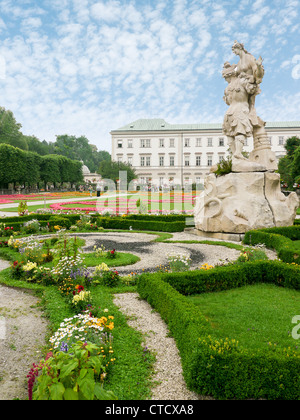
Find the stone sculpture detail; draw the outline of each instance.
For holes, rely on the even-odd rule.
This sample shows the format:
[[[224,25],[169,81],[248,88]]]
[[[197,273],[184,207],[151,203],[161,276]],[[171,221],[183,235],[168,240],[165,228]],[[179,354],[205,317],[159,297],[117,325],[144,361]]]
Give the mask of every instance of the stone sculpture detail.
[[[245,50],[244,45],[235,41],[232,48],[233,52],[240,57],[238,64],[225,63],[221,74],[228,84],[225,90],[223,99],[229,107],[224,117],[223,126],[223,132],[227,137],[232,156],[232,173],[219,177],[211,172],[205,179],[204,191],[196,201],[195,210],[195,223],[197,232],[210,233],[230,233],[241,234],[252,229],[293,225],[299,201],[296,193],[291,193],[287,198],[280,190],[280,175],[274,172],[278,169],[276,156],[272,151],[265,127],[265,122],[256,114],[255,103],[256,96],[261,92],[260,87],[265,72],[262,62],[262,58],[257,59]],[[243,148],[246,137],[253,137],[253,149],[248,159],[243,156]]]

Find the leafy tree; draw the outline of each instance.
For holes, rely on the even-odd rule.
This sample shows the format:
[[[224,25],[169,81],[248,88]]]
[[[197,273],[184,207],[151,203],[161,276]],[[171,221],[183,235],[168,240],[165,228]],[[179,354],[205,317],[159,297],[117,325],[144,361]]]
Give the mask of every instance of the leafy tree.
[[[61,178],[59,160],[56,155],[45,155],[47,156],[43,156],[41,160],[40,173],[41,180],[46,184],[49,183],[59,183],[61,182]]]
[[[300,138],[296,137],[298,136],[294,136],[286,140],[285,146],[284,146],[287,152],[287,156],[293,156],[293,155],[296,150],[300,145]]]
[[[278,165],[278,171],[280,174],[282,182],[286,183],[289,189],[293,189],[293,186],[297,179],[300,175],[300,140],[296,135],[286,140],[285,148],[287,152],[286,156],[280,158]]]
[[[51,149],[47,142],[45,141],[41,142],[37,137],[33,136],[24,136],[28,146],[28,151],[36,152],[39,155],[43,156],[51,153],[50,149]]]
[[[100,163],[99,167],[98,172],[102,177],[104,179],[108,179],[112,180],[116,183],[120,176],[120,171],[126,171],[127,173],[127,186],[132,180],[137,178],[137,176],[132,166],[121,162],[107,161],[105,160]]]
[[[0,184],[2,188],[7,188],[9,183],[22,183],[26,177],[26,167],[25,152],[8,144],[0,144]]]
[[[96,146],[89,144],[89,140],[84,136],[76,137],[77,136],[63,135],[56,136],[56,141],[53,146],[55,154],[62,155],[74,160],[83,161],[85,165],[89,168],[91,172],[96,172],[99,167],[100,162],[103,160],[110,160],[110,154],[105,151],[98,151]]]
[[[28,146],[26,140],[26,139],[23,135],[20,130],[22,126],[16,122],[15,118],[12,112],[0,106],[0,143],[4,143],[9,144],[15,147],[17,147],[23,150],[28,150]]]
[[[300,146],[298,146],[295,150],[293,156],[293,160],[291,164],[291,177],[292,177],[294,182],[298,184],[300,183]]]

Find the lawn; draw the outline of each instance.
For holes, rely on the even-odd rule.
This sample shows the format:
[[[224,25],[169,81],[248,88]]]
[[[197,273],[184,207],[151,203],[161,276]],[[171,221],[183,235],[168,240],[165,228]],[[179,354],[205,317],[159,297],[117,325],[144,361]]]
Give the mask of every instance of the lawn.
[[[65,198],[76,198],[69,195],[63,195],[55,197],[47,196],[46,201],[39,205],[28,202],[28,210],[32,212],[44,208],[51,208],[54,210],[64,211],[68,212],[68,210],[97,211],[103,212],[108,211],[121,214],[129,212],[134,213],[142,212],[143,213],[161,213],[175,211],[193,213],[194,201],[196,193],[176,191],[174,192],[141,192],[131,193],[126,195],[122,193],[118,194],[105,193],[94,200],[85,201],[84,194],[82,197],[82,202],[78,201],[69,203],[65,202]],[[18,206],[13,206],[4,210],[7,212],[18,212]],[[49,199],[61,199],[61,203],[50,204]],[[40,200],[44,201],[44,196],[40,195]],[[77,198],[81,195],[76,195]]]
[[[292,338],[291,333],[293,327],[292,318],[299,313],[300,303],[300,292],[292,289],[282,288],[269,284],[258,284],[215,293],[209,293],[186,298],[201,308],[201,312],[207,317],[213,330],[219,337],[236,339],[242,347],[246,347],[250,349],[268,349],[274,346],[285,348],[291,347],[292,350],[297,349],[297,342]]]

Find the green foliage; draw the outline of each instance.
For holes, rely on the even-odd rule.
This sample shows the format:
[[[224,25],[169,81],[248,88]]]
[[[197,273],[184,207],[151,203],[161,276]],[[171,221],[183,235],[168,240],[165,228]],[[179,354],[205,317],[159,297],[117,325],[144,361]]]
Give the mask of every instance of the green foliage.
[[[299,244],[294,241],[300,240],[300,228],[299,224],[294,226],[284,227],[278,227],[267,229],[252,230],[246,233],[244,239],[244,243],[247,244],[254,245],[263,243],[269,248],[275,249],[279,258],[283,261],[287,263],[293,263],[300,264],[300,248]]]
[[[217,170],[214,171],[217,177],[222,176],[223,176],[232,172],[232,158],[233,157],[229,156],[227,158],[222,160],[221,162],[217,164]]]
[[[105,367],[102,359],[99,355],[101,354],[100,346],[89,342],[85,343],[81,342],[76,342],[68,352],[60,351],[56,352],[41,364],[41,373],[37,379],[37,388],[33,394],[33,399],[38,400],[115,400],[118,398],[110,391],[103,390],[102,378],[105,373]]]
[[[97,225],[106,229],[124,229],[128,230],[130,227],[134,230],[147,230],[151,231],[174,232],[179,232],[184,230],[186,226],[185,221],[172,221],[171,217],[168,221],[160,221],[153,217],[149,219],[146,214],[144,221],[142,217],[138,219],[129,215],[128,217],[98,217],[97,221]]]
[[[279,160],[278,167],[278,171],[280,174],[282,182],[286,183],[289,189],[293,189],[293,185],[296,180],[299,176],[300,164],[300,138],[294,136],[286,140],[285,148],[287,152],[287,155],[283,157]]]
[[[122,186],[124,187],[128,187],[129,183],[134,179],[136,178],[136,175],[131,165],[123,163],[124,162],[117,162],[105,160],[103,160],[100,164],[97,172],[101,175],[103,179],[108,179],[113,181],[116,183],[120,176],[120,171],[124,171],[127,172],[127,186]]]

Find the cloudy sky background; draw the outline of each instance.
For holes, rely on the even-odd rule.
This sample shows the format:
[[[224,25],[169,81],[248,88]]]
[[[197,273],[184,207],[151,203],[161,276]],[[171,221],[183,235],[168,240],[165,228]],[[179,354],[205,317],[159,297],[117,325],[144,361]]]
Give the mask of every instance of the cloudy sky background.
[[[55,142],[55,135],[66,134],[79,136],[84,135],[101,150],[111,151],[110,136],[109,132],[140,118],[164,118],[169,124],[222,122],[227,107],[222,98],[226,84],[221,75],[224,61],[238,62],[230,49],[235,39],[244,43],[246,49],[258,58],[261,54],[264,60],[265,76],[261,86],[262,92],[256,100],[257,113],[266,121],[300,121],[300,0],[232,0],[228,1],[184,0],[0,0],[0,106],[12,111],[24,134],[34,135],[40,139]]]

